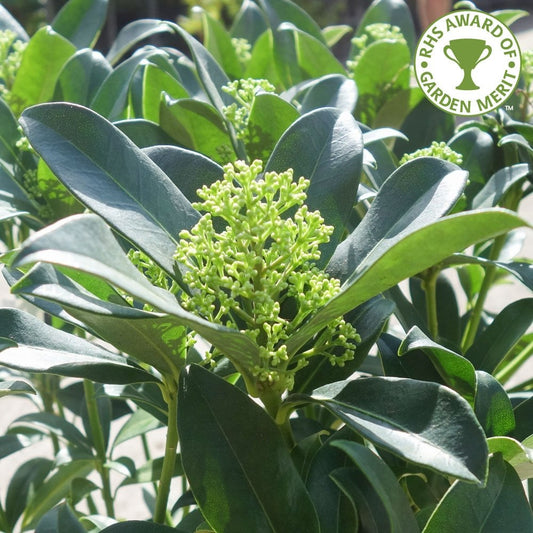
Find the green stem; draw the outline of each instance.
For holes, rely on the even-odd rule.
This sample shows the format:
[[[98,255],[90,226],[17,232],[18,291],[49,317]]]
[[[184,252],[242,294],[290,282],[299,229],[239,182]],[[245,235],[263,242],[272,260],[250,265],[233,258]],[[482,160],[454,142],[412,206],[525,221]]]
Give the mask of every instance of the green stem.
[[[510,378],[517,370],[521,365],[525,363],[533,352],[533,340],[508,364],[495,374],[495,378],[502,384],[506,383]]]
[[[440,272],[440,268],[433,267],[428,270],[423,284],[423,288],[425,292],[426,300],[426,310],[427,322],[430,335],[436,342],[438,339],[438,325],[437,302],[436,291],[437,279]]]
[[[285,411],[281,412],[280,408],[282,404],[281,396],[274,391],[269,391],[268,393],[261,395],[260,398],[270,416],[272,417],[278,426],[286,443],[291,450],[294,446],[295,442],[289,420],[290,410],[285,415]]]
[[[475,305],[465,330],[463,338],[462,346],[463,354],[467,351],[473,343],[476,337],[488,293],[494,281],[497,270],[496,265],[491,264],[486,267],[485,274]],[[506,239],[506,235],[501,235],[495,239],[490,254],[489,258],[492,262],[497,259],[504,245]]]
[[[165,387],[163,390],[163,394],[168,406],[168,427],[167,431],[165,452],[162,469],[157,496],[155,510],[153,519],[155,523],[164,524],[167,512],[167,507],[171,481],[174,473],[178,441],[177,414],[177,382],[172,378],[165,381]]]
[[[84,380],[83,383],[88,416],[93,442],[97,456],[97,469],[100,475],[102,482],[102,495],[105,505],[107,515],[113,519],[115,515],[113,500],[110,483],[109,471],[106,465],[107,457],[105,440],[101,425],[94,384],[91,380]]]

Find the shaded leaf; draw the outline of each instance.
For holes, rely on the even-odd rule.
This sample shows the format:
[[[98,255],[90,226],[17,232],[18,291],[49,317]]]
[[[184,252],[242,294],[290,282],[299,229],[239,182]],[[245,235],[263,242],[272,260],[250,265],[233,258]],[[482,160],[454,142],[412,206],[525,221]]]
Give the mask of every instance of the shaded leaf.
[[[459,481],[455,482],[434,511],[424,529],[422,533],[441,533],[445,531],[467,531],[473,533],[496,533],[502,531],[530,531],[533,527],[533,516],[518,476],[512,467],[498,454],[491,459],[489,474],[486,486],[482,488]]]
[[[19,394],[36,394],[35,389],[29,384],[24,381],[18,380],[10,380],[6,381],[0,381],[0,398],[8,395]]]
[[[276,531],[283,532],[297,530],[312,532],[319,531],[317,517],[307,491],[292,462],[288,450],[279,430],[265,411],[235,387],[198,366],[191,366],[181,374],[178,402],[178,423],[183,466],[195,497],[204,515],[214,529],[221,531],[243,532],[258,531]],[[287,505],[290,505],[291,512],[287,514]]]
[[[370,377],[334,383],[317,389],[310,395],[298,394],[290,395],[285,401],[285,405],[312,402],[324,406],[352,429],[376,445],[404,459],[459,478],[480,483],[485,480],[488,451],[483,431],[466,401],[449,389],[435,383],[398,378]],[[416,417],[411,416],[413,412],[417,413]]]

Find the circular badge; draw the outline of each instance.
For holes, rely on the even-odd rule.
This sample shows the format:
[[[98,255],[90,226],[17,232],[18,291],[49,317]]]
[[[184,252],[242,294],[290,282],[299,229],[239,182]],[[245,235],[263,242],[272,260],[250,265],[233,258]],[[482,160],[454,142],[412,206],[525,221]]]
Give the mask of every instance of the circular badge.
[[[492,15],[479,11],[465,10],[453,12],[437,20],[424,32],[417,46],[414,65],[418,83],[425,95],[435,106],[454,115],[469,116],[481,115],[502,106],[513,93],[518,82],[521,68],[521,58],[520,49],[516,38],[509,28]]]

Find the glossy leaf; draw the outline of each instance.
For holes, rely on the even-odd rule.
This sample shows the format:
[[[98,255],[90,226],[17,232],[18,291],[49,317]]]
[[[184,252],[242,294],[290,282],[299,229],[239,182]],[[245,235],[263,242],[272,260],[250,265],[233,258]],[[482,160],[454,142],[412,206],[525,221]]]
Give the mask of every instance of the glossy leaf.
[[[363,475],[376,493],[379,498],[389,526],[385,531],[395,531],[399,533],[418,532],[417,524],[409,502],[392,471],[388,467],[379,457],[367,448],[357,443],[348,441],[339,440],[332,443],[332,445],[344,451]]]
[[[29,36],[28,35],[22,26],[9,12],[3,5],[0,5],[0,31],[9,30],[15,33],[19,39],[25,42],[29,40]]]
[[[48,511],[39,522],[35,530],[35,533],[49,533],[52,531],[56,533],[84,533],[87,531],[84,527],[78,520],[76,516],[67,503],[63,503]]]
[[[512,186],[526,178],[531,172],[528,164],[524,163],[518,164],[502,168],[492,175],[481,191],[473,198],[472,205],[474,209],[486,207],[496,207],[505,194]]]
[[[34,147],[48,164],[54,173],[79,200],[107,220],[114,228],[148,254],[168,272],[173,274],[174,268],[173,257],[179,232],[194,225],[199,217],[188,201],[159,168],[119,130],[94,112],[80,106],[59,103],[36,107],[26,110],[21,122]]]
[[[129,119],[115,122],[114,124],[118,129],[129,137],[137,147],[142,148],[163,145],[172,145],[174,142],[170,136],[163,131],[159,124],[143,119]]]
[[[145,47],[134,54],[122,63],[111,72],[101,84],[93,99],[90,104],[90,108],[111,121],[121,120],[127,118],[127,110],[131,88],[137,74],[142,63],[149,58],[156,55],[165,55],[152,47]]]
[[[190,202],[198,202],[202,200],[195,192],[204,185],[209,186],[214,182],[223,178],[223,168],[212,160],[205,156],[196,152],[179,147],[173,146],[154,146],[143,150],[163,171],[179,189]]]
[[[357,100],[358,94],[357,86],[353,80],[341,74],[328,74],[316,80],[306,93],[301,105],[301,113],[304,114],[320,107],[334,107],[343,111],[350,113],[354,111]]]
[[[533,322],[533,298],[526,298],[512,303],[499,313],[491,324],[480,334],[466,354],[476,369],[492,373],[505,356],[526,332]]]
[[[84,48],[90,48],[95,45],[106,19],[108,0],[69,0],[57,14],[52,23],[52,28],[71,42],[79,49]]]
[[[204,36],[204,46],[213,56],[230,78],[237,79],[242,77],[243,70],[236,53],[235,48],[232,43],[230,34],[226,30],[221,22],[211,16],[204,10],[202,10],[202,17]]]
[[[37,457],[29,460],[18,467],[16,471],[10,480],[8,485],[5,506],[6,521],[13,528],[23,513],[28,500],[44,481],[53,467],[53,461],[41,457]]]
[[[23,58],[12,88],[12,96],[25,107],[51,100],[53,96],[56,82],[61,70],[70,57],[76,52],[75,46],[49,27],[43,27],[33,35],[24,52]]]
[[[504,460],[514,467],[522,480],[533,478],[533,447],[533,439],[530,437],[521,443],[514,439],[509,437],[500,436],[498,437],[492,437],[488,439],[489,450],[491,454],[501,453]]]
[[[217,110],[209,104],[195,99],[188,99],[172,100],[168,96],[161,102],[160,113],[160,123],[163,130],[178,144],[187,149],[196,151],[208,157],[218,163],[222,163],[236,159],[228,131],[225,124]]]
[[[118,432],[112,446],[114,448],[118,445],[131,439],[146,434],[151,431],[161,427],[161,423],[153,416],[147,412],[141,409],[138,409],[131,415]]]
[[[445,215],[453,206],[462,192],[466,182],[467,174],[451,163],[433,158],[419,158],[403,165],[390,176],[380,189],[365,217],[355,230],[339,245],[328,266],[329,273],[342,281],[346,280],[371,252],[412,231],[421,228]]]
[[[489,474],[486,487],[479,487],[459,481],[455,482],[434,511],[424,529],[422,533],[441,533],[445,531],[468,531],[472,533],[496,533],[500,531],[530,531],[533,527],[533,516],[518,476],[512,467],[508,464],[498,454],[491,459]]]
[[[310,180],[306,203],[311,210],[319,210],[326,224],[334,227],[334,233],[322,256],[322,263],[326,262],[344,233],[344,226],[353,207],[362,167],[363,148],[361,131],[350,114],[334,109],[327,108],[316,110],[301,117],[283,134],[266,165],[265,170],[281,172],[289,168],[293,168],[295,180],[302,176]]]
[[[189,95],[187,91],[175,77],[158,66],[151,64],[147,64],[144,69],[143,90],[142,104],[143,108],[143,117],[156,123],[159,123],[160,106],[164,92],[173,99],[187,98]]]
[[[376,297],[363,304],[346,316],[346,320],[354,326],[361,338],[361,342],[357,344],[353,360],[347,361],[343,367],[332,366],[326,358],[318,357],[310,360],[308,365],[296,374],[294,392],[308,392],[325,384],[346,379],[359,368],[374,345],[384,326],[395,308],[392,302],[382,297]]]
[[[171,28],[167,22],[155,19],[139,19],[128,24],[121,29],[110,49],[106,57],[111,65],[117,64],[124,55],[134,46],[141,41],[159,33],[164,33],[171,32]]]
[[[365,27],[371,24],[380,23],[386,23],[394,26],[398,26],[408,43],[411,53],[414,54],[416,43],[416,35],[413,20],[409,8],[403,0],[374,0],[365,13],[358,27],[356,35],[361,35]]]
[[[72,480],[85,477],[94,469],[94,460],[78,459],[60,466],[55,474],[49,477],[32,496],[25,510],[22,523],[22,528],[30,528],[36,524],[44,514],[60,501],[68,494]]]
[[[34,431],[45,434],[51,433],[73,446],[78,448],[86,453],[91,453],[91,448],[87,439],[75,426],[63,418],[54,414],[43,412],[32,413],[19,417],[11,423],[9,428],[10,432],[24,432],[27,430]]]
[[[370,377],[334,383],[317,389],[310,395],[297,394],[289,396],[285,401],[286,405],[310,402],[324,406],[352,429],[377,446],[391,452],[403,459],[461,479],[482,483],[485,478],[488,452],[484,434],[467,402],[451,390],[435,383],[398,378]],[[411,412],[416,412],[418,416],[412,417]]]
[[[343,287],[340,293],[326,304],[311,320],[289,339],[287,346],[290,354],[333,318],[344,314],[366,300],[393,286],[403,279],[414,275],[437,263],[458,250],[464,249],[474,243],[488,239],[526,224],[524,221],[509,211],[496,209],[475,211],[449,216],[420,228],[397,228],[389,241],[376,246],[354,271]],[[424,249],[424,255],[419,255],[420,249]]]
[[[249,137],[245,142],[248,155],[251,160],[257,159],[268,160],[281,136],[300,116],[295,107],[277,95],[270,93],[260,93],[256,95],[250,111],[248,122]]]
[[[214,529],[221,532],[277,531],[281,532],[296,530],[319,532],[316,513],[304,485],[295,468],[279,429],[265,411],[238,389],[200,367],[192,366],[181,374],[178,402],[178,423],[183,466],[195,497],[205,517]],[[287,504],[290,500],[291,513],[287,513]]]
[[[8,367],[29,372],[55,374],[76,377],[84,377],[95,381],[121,383],[152,381],[156,379],[141,369],[129,366],[125,358],[98,347],[85,340],[61,331],[45,324],[38,319],[22,311],[4,308],[0,310],[0,336],[10,339],[11,346],[0,346],[0,363]]]
[[[259,6],[253,0],[244,0],[239,11],[235,17],[231,29],[231,36],[235,38],[243,38],[253,45],[257,39],[267,28],[267,24]]]
[[[476,392],[476,375],[474,367],[470,361],[464,357],[434,342],[422,332],[419,328],[415,326],[409,332],[399,348],[398,355],[401,356],[411,351],[421,349],[429,358],[435,368],[448,386],[453,389],[466,399],[469,403],[473,405]]]
[[[59,101],[65,101],[87,106],[92,102],[101,85],[111,72],[112,68],[102,55],[101,53],[88,49],[82,49],[77,52],[67,61],[62,69],[57,81],[54,94],[54,100]]]
[[[277,29],[283,22],[287,22],[318,40],[323,40],[320,28],[314,20],[300,7],[289,0],[259,0],[259,4],[265,13],[272,29]]]
[[[477,386],[474,410],[479,421],[488,437],[505,435],[511,432],[515,426],[515,421],[511,402],[505,390],[496,379],[486,372],[476,370]]]
[[[484,184],[492,173],[493,160],[494,154],[494,142],[492,136],[488,133],[476,127],[471,127],[459,132],[449,140],[448,144],[451,149],[459,153],[463,156],[463,160],[462,167],[469,172],[470,180]]]
[[[154,459],[150,460],[138,468],[133,475],[125,479],[120,485],[121,487],[135,484],[150,483],[157,482],[160,480],[163,467],[163,463],[164,457]],[[180,461],[178,459],[175,464],[175,468],[173,473],[173,477],[182,476],[183,474],[183,469]]]
[[[40,261],[72,268],[92,275],[105,280],[109,283],[118,287],[135,297],[179,319],[182,324],[191,327],[213,344],[220,347],[235,362],[245,360],[250,363],[258,358],[258,348],[247,336],[235,330],[210,323],[182,309],[171,294],[152,286],[148,280],[130,263],[109,229],[103,221],[94,215],[78,215],[59,222],[32,236],[25,244],[14,260],[16,264],[27,264]]]
[[[341,39],[347,35],[352,33],[353,31],[352,27],[348,25],[344,24],[334,25],[325,27],[321,30],[323,37],[328,47],[332,47],[338,43]]]

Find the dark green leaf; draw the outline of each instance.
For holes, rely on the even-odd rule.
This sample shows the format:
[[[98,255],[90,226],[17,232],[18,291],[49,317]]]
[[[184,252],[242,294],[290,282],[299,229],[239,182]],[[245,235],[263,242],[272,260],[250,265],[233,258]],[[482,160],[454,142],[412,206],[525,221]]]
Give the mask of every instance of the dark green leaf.
[[[330,274],[344,282],[372,251],[404,234],[423,227],[445,215],[453,206],[461,194],[466,183],[467,174],[451,163],[433,158],[418,158],[403,165],[390,176],[380,189],[369,210],[357,228],[337,248],[328,267]]]
[[[216,531],[247,532],[271,531],[275,532],[298,531],[319,532],[317,516],[304,485],[295,468],[280,432],[273,421],[262,408],[236,388],[201,367],[192,366],[181,374],[178,404],[178,422],[183,466],[195,497],[204,515]],[[287,513],[288,500],[291,512]]]
[[[261,93],[256,95],[254,102],[250,111],[248,123],[249,137],[245,142],[248,155],[251,160],[258,159],[265,161],[269,158],[276,144],[282,135],[300,116],[297,110],[289,103],[277,95],[270,93]]]
[[[163,51],[158,51],[150,46],[137,51],[132,57],[122,63],[109,74],[101,84],[91,102],[90,108],[110,120],[114,121],[128,118],[127,114],[130,92],[135,80],[135,76],[139,75],[139,71],[144,61],[155,56],[166,56]]]
[[[514,165],[502,168],[492,175],[481,191],[473,198],[472,205],[473,209],[487,207],[495,207],[510,188],[528,176],[531,172],[529,165],[524,163]]]
[[[362,167],[363,149],[361,131],[351,115],[336,109],[325,108],[313,111],[301,117],[283,134],[266,165],[266,171],[275,171],[280,172],[292,167],[295,179],[303,176],[311,181],[306,202],[311,210],[319,210],[326,224],[335,228],[329,244],[322,256],[322,262],[325,263],[344,234],[344,226],[353,207]]]
[[[8,435],[10,434],[0,436],[0,460],[32,444],[34,439],[28,437],[24,435]]]
[[[68,494],[71,482],[77,478],[84,478],[94,469],[94,461],[83,459],[81,460],[75,460],[60,466],[56,472],[44,482],[32,496],[25,509],[22,525],[24,529],[34,527],[41,517]]]
[[[204,10],[202,10],[202,16],[204,36],[204,47],[208,50],[230,78],[235,79],[242,78],[243,70],[238,58],[229,33],[226,30],[221,22],[211,16]]]
[[[47,26],[40,29],[33,35],[24,52],[23,58],[12,88],[12,96],[25,107],[51,100],[53,96],[56,82],[61,70],[67,61],[76,51],[76,47],[63,37]]]
[[[388,242],[381,241],[358,266],[344,285],[340,293],[332,299],[305,325],[287,341],[288,352],[292,353],[333,318],[340,316],[379,293],[390,288],[403,279],[414,275],[441,261],[456,251],[464,249],[474,243],[490,239],[499,234],[506,233],[527,223],[510,211],[499,209],[491,209],[468,212],[449,216],[420,228],[407,228],[397,227]],[[410,223],[410,219],[399,223]]]
[[[360,35],[364,32],[364,28],[370,24],[381,23],[386,23],[394,26],[398,26],[408,43],[411,53],[414,54],[416,43],[416,35],[413,20],[409,8],[403,0],[374,0],[365,13],[358,27],[356,35]]]
[[[525,137],[522,135],[514,133],[515,134],[509,134],[501,138],[498,144],[499,146],[503,146],[507,144],[511,144],[516,145],[524,149],[528,152],[533,155],[533,148]]]
[[[31,413],[18,418],[10,424],[9,431],[13,433],[25,432],[27,430],[39,432],[45,435],[52,433],[64,441],[86,453],[91,454],[91,447],[89,442],[85,436],[72,424],[63,418],[54,414],[43,412]]]
[[[95,45],[106,19],[108,0],[69,0],[59,12],[54,19],[52,23],[52,28],[71,42],[79,49],[84,48],[90,48]]]
[[[389,524],[388,530],[379,530],[384,532],[388,531],[401,533],[418,532],[417,524],[409,503],[394,474],[380,458],[366,447],[354,442],[338,440],[331,445],[338,447],[347,454],[364,476],[379,498]],[[335,480],[335,472],[333,474]]]
[[[257,38],[267,29],[267,24],[260,9],[256,3],[251,0],[244,0],[239,11],[234,20],[231,30],[231,36],[235,38],[244,38],[252,45],[256,42]]]
[[[0,5],[0,31],[9,30],[13,32],[17,35],[17,38],[25,42],[29,40],[29,36],[24,29],[19,23],[9,12],[3,5]]]
[[[494,320],[477,338],[466,354],[476,369],[492,373],[505,356],[526,332],[533,322],[533,298],[526,298],[514,302],[509,305],[498,314]]]
[[[156,146],[143,150],[163,171],[173,182],[190,202],[198,202],[202,200],[195,192],[204,185],[209,186],[214,182],[223,178],[223,168],[207,157],[196,152],[173,146]]]
[[[114,65],[118,63],[121,58],[134,46],[141,41],[159,33],[164,33],[172,31],[167,22],[155,19],[139,19],[124,26],[120,31],[117,37],[113,43],[106,57],[110,64]]]
[[[511,435],[515,439],[522,441],[533,435],[533,397],[530,398],[519,403],[514,409],[514,414],[516,426]]]
[[[467,402],[451,390],[435,383],[396,378],[370,377],[335,383],[317,389],[310,395],[297,394],[287,397],[286,405],[307,402],[317,403],[327,408],[351,428],[376,445],[404,459],[459,478],[480,483],[485,479],[488,453],[484,433]]]
[[[153,383],[146,383],[139,385],[129,385],[125,386],[119,385],[104,385],[104,392],[113,399],[127,400],[131,401],[144,410],[149,413],[162,423],[166,424],[168,420],[167,404],[163,398],[160,387]]]
[[[301,112],[303,114],[321,107],[334,107],[346,112],[351,113],[354,111],[358,95],[357,87],[354,81],[341,74],[328,74],[318,79],[310,88],[306,93],[302,101]]]
[[[59,101],[66,101],[83,105],[88,106],[94,98],[102,83],[112,71],[111,66],[100,53],[89,49],[84,49],[78,51],[67,61],[62,69],[57,81],[54,94],[54,100]]]
[[[155,378],[139,368],[129,366],[125,358],[98,347],[82,339],[51,327],[25,312],[13,309],[0,309],[0,337],[5,337],[16,343],[16,346],[7,347],[0,352],[0,363],[6,366],[29,372],[46,373],[77,377],[84,377],[95,381],[124,383],[155,380]]]
[[[477,389],[474,410],[479,421],[488,437],[505,435],[511,432],[515,426],[514,414],[510,400],[506,392],[499,382],[488,373],[476,370],[477,384]]]
[[[153,416],[147,412],[141,409],[136,409],[131,415],[120,429],[113,443],[112,447],[114,448],[118,445],[131,439],[146,434],[151,431],[161,427],[161,423]]]
[[[159,168],[121,132],[106,120],[88,109],[75,105],[59,103],[36,107],[26,110],[21,122],[34,147],[48,164],[54,173],[79,200],[102,216],[118,231],[147,253],[169,273],[174,271],[173,257],[179,232],[194,225],[199,217],[188,201]]]
[[[479,487],[459,481],[455,482],[434,511],[422,533],[441,533],[445,531],[467,531],[471,533],[498,533],[502,531],[524,532],[533,530],[533,517],[520,480],[513,467],[507,464],[498,453],[491,459],[489,475],[486,487]]]
[[[472,127],[461,131],[449,140],[448,144],[451,149],[461,154],[463,158],[462,168],[468,171],[470,180],[482,183],[486,183],[492,173],[494,153],[494,142],[491,135],[476,127]]]
[[[35,234],[26,241],[24,246],[13,260],[21,265],[40,261],[67,267],[96,276],[120,288],[135,297],[179,319],[181,324],[191,327],[214,345],[219,347],[237,364],[241,361],[246,361],[246,368],[251,368],[259,356],[257,345],[241,332],[208,322],[182,309],[171,294],[154,287],[133,265],[127,258],[105,223],[95,215],[76,215],[55,224]]]
[[[159,124],[143,119],[129,119],[125,120],[114,122],[114,125],[125,134],[140,148],[144,148],[162,145],[172,145],[174,142],[170,136],[163,131]]]
[[[218,111],[208,103],[193,99],[174,100],[166,97],[161,103],[160,112],[160,123],[163,130],[178,144],[184,147],[204,154],[218,163],[224,163],[235,159],[235,155],[227,128]]]
[[[28,500],[34,492],[38,489],[53,467],[53,461],[43,458],[33,458],[19,466],[9,482],[6,498],[5,513],[8,524],[13,528],[23,513]]]
[[[421,349],[429,358],[435,368],[446,384],[457,392],[473,405],[476,392],[476,376],[474,367],[470,361],[464,357],[434,342],[422,332],[419,328],[415,326],[409,332],[399,348],[398,355],[401,356],[411,351]]]
[[[289,0],[259,0],[259,4],[265,13],[272,29],[277,29],[282,23],[287,22],[318,40],[324,42],[319,26],[302,8]]]
[[[298,392],[308,392],[325,384],[346,379],[356,371],[370,351],[395,307],[392,302],[380,296],[372,299],[358,307],[351,313],[346,318],[356,329],[361,338],[361,342],[357,345],[353,361],[349,361],[342,367],[330,365],[326,358],[318,357],[310,360],[309,365],[298,372],[295,378],[295,385],[293,391]]]

